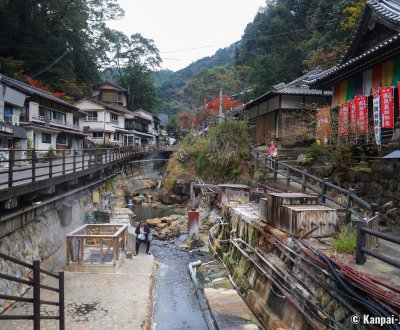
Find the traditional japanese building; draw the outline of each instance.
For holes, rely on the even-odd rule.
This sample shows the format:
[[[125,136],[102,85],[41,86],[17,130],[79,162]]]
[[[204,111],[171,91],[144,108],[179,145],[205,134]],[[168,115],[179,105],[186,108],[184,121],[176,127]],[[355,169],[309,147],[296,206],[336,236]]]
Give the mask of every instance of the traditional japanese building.
[[[317,71],[313,71],[287,84],[281,83],[272,87],[270,91],[255,99],[246,104],[242,113],[242,117],[249,121],[250,134],[253,142],[258,145],[269,143],[268,140],[272,138],[279,138],[281,130],[292,129],[296,123],[296,111],[302,110],[309,104],[314,104],[324,106],[330,103],[331,99],[331,92],[310,88],[306,81],[311,74],[316,74]]]
[[[34,148],[38,154],[44,154],[51,149],[63,150],[82,149],[85,134],[82,132],[83,114],[78,108],[67,102],[52,95],[52,93],[34,87],[22,82],[3,75],[0,78],[0,115],[1,127],[7,127],[10,134],[6,139],[8,143],[4,143],[3,137],[3,146],[20,150]]]
[[[338,130],[332,131],[332,134],[337,134],[341,140],[355,139],[355,141],[369,142],[373,141],[379,144],[390,141],[394,135],[395,122],[399,115],[399,104],[398,96],[400,76],[400,3],[395,0],[368,0],[357,29],[352,40],[340,62],[335,66],[325,71],[308,76],[307,82],[314,88],[329,90],[333,90],[333,94],[331,106],[331,111],[338,112]]]

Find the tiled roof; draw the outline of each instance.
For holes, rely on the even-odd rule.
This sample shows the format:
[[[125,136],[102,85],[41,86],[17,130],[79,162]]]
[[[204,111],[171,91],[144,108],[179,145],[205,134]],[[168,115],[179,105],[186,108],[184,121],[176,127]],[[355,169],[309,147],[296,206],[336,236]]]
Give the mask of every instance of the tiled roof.
[[[9,85],[20,90],[25,93],[29,95],[36,95],[54,102],[56,102],[78,110],[75,106],[67,102],[52,95],[52,93],[43,90],[32,86],[23,82],[20,81],[9,77],[2,74],[0,74],[0,81],[3,81]]]
[[[396,32],[391,36],[373,46],[363,53],[357,56],[351,58],[351,54],[359,40],[359,37],[362,33],[362,28],[371,18],[373,16],[381,21],[385,21],[398,26],[397,31],[400,31],[400,0],[366,0],[366,8],[360,20],[358,27],[355,32],[347,50],[345,54],[337,65],[327,70],[314,75],[311,75],[307,81],[310,85],[314,85],[319,81],[337,72],[343,71],[354,65],[371,58],[374,57],[376,53],[390,47],[395,43],[400,41],[400,32]]]
[[[271,90],[257,98],[249,102],[245,106],[246,109],[265,100],[276,95],[310,95],[315,96],[329,95],[333,94],[329,91],[323,91],[318,89],[314,89],[310,88],[307,79],[321,72],[318,68],[298,78],[287,84],[283,83],[278,84],[272,87]]]
[[[308,84],[312,85],[316,83],[317,81],[325,78],[336,72],[344,70],[352,65],[356,64],[369,58],[374,56],[377,52],[387,47],[388,47],[396,42],[400,41],[400,33],[398,33],[391,37],[390,37],[371,48],[360,55],[347,61],[347,62],[337,65],[327,70],[317,74],[311,75],[307,81]]]
[[[383,18],[388,21],[396,24],[400,24],[400,2],[395,0],[367,0],[366,2],[369,7],[376,13]]]
[[[98,87],[99,88],[103,85],[108,84],[114,87],[115,87],[115,88],[128,93],[129,94],[127,90],[124,88],[116,84],[109,81],[105,81],[101,83]]]
[[[129,114],[131,114],[133,113],[129,110],[118,104],[112,103],[107,103],[88,97],[86,97],[74,103],[77,104],[83,100],[87,100],[104,107],[107,109],[121,112]]]

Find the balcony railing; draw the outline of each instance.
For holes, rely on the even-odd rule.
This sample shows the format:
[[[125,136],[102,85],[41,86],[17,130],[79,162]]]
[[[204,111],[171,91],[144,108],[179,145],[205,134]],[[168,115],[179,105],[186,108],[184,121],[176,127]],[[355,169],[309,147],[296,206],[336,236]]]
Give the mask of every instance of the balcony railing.
[[[98,121],[98,117],[88,116],[83,120],[86,121]]]
[[[80,125],[79,124],[75,124],[74,122],[73,127],[75,129],[81,129]]]
[[[111,119],[111,123],[118,125],[119,123],[118,119]]]
[[[32,120],[37,121],[44,122],[45,120],[44,121],[44,116],[40,115],[33,115],[32,118]]]
[[[58,125],[64,126],[66,125],[66,121],[63,119],[58,119],[50,118],[50,123]]]

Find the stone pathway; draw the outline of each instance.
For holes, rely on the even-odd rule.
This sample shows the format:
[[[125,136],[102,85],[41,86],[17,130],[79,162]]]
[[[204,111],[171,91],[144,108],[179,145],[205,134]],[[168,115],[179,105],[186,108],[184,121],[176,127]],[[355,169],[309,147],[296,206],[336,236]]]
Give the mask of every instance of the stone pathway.
[[[66,329],[71,330],[98,329],[116,329],[120,330],[129,329],[149,329],[152,313],[152,292],[155,281],[155,265],[153,256],[147,255],[140,255],[132,259],[127,259],[117,273],[111,274],[81,273],[65,272],[65,307]],[[21,330],[33,328],[33,321],[25,320],[0,321],[0,329],[16,329]],[[5,315],[27,315],[32,314],[32,304],[22,303],[16,303],[7,311]],[[41,325],[43,330],[58,330],[58,320],[42,320]],[[41,310],[43,315],[57,315],[57,306],[42,305]],[[42,300],[57,300],[57,294],[46,290],[42,290]],[[44,284],[57,287],[56,281],[48,277],[44,280]],[[31,296],[33,292],[28,292],[27,296]]]

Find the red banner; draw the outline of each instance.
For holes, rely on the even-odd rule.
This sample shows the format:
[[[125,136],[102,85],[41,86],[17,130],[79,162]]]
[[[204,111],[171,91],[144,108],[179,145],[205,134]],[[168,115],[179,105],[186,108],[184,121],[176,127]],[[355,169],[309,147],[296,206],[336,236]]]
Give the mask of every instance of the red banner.
[[[383,87],[379,89],[380,93],[380,101],[381,115],[382,121],[381,119],[382,128],[393,128],[394,126],[394,118],[393,97],[393,87]]]
[[[357,132],[358,128],[358,117],[359,117],[357,112],[356,101],[353,99],[349,101],[350,120],[350,127],[351,131],[353,134]]]
[[[356,109],[356,113],[358,116],[358,130],[360,133],[364,133],[367,131],[368,127],[368,109],[367,96],[357,96],[355,97]]]
[[[317,127],[316,136],[318,140],[324,142],[324,143],[328,142],[328,141],[330,137],[330,109],[328,108],[319,108],[321,109],[317,109]]]
[[[347,101],[340,106],[339,115],[339,119],[338,132],[339,136],[348,136],[349,126],[349,104]]]

